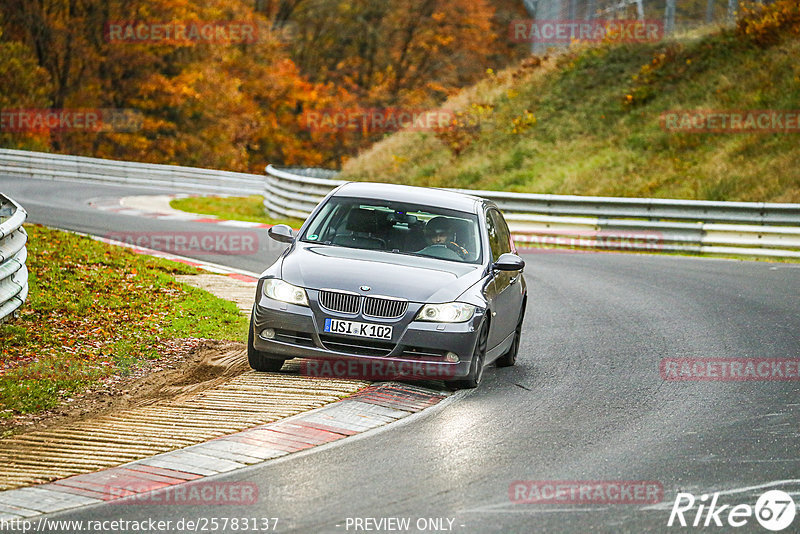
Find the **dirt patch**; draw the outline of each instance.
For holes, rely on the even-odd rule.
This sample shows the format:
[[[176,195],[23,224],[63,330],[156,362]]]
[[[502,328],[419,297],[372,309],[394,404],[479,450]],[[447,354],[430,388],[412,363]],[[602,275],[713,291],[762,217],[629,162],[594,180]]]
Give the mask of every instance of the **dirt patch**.
[[[167,399],[179,399],[216,386],[248,370],[245,344],[236,342],[196,339],[174,340],[174,347],[161,359],[149,362],[128,376],[113,376],[103,380],[96,389],[65,399],[58,408],[40,413],[20,415],[0,421],[0,438],[86,419],[113,412],[151,404]]]

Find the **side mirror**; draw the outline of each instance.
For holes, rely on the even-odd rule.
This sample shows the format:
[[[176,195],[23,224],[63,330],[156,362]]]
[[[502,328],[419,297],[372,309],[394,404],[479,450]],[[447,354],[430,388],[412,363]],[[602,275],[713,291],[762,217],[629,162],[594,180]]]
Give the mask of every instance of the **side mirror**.
[[[503,253],[493,265],[493,269],[501,271],[520,271],[524,268],[525,264],[524,260],[517,255],[512,253]]]
[[[294,241],[295,237],[293,231],[291,227],[285,224],[280,224],[269,228],[268,233],[269,237],[279,242],[286,243],[290,243]]]

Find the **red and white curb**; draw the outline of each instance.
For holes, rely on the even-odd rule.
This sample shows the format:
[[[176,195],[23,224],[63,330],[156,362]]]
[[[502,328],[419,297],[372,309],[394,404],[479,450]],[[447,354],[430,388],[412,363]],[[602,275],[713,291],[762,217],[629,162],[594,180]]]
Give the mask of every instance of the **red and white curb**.
[[[169,200],[180,198],[185,198],[197,195],[176,194],[174,195],[162,195],[96,199],[89,202],[90,206],[99,210],[122,215],[135,216],[153,219],[200,223],[206,223],[239,228],[265,229],[273,225],[254,222],[221,219],[213,216],[185,212],[169,207]]]
[[[125,499],[121,503],[146,500],[148,493],[183,484],[195,484],[203,478],[232,471],[332,442],[397,421],[434,405],[447,398],[449,394],[410,385],[389,382],[373,385],[345,399],[305,413],[199,444],[97,472],[79,475],[42,485],[0,492],[0,521],[13,521],[84,506]],[[191,490],[181,494],[192,496]]]
[[[169,207],[169,201],[178,198],[186,198],[195,195],[181,194],[172,195],[158,195],[97,199],[90,201],[89,205],[99,210],[123,215],[143,217],[152,219],[199,223],[207,223],[230,227],[268,229],[274,225],[252,222],[220,219],[216,217],[185,212]],[[135,253],[159,257],[196,267],[217,274],[228,276],[235,279],[247,282],[257,282],[259,274],[233,268],[214,263],[199,260],[143,247],[104,237],[89,235],[88,237],[113,245],[127,247]]]
[[[200,260],[172,254],[127,243],[103,237],[85,234],[80,234],[98,241],[113,245],[127,248],[137,254],[147,255],[161,258],[189,265],[209,272],[226,276],[242,281],[256,283],[259,277],[259,274]]]

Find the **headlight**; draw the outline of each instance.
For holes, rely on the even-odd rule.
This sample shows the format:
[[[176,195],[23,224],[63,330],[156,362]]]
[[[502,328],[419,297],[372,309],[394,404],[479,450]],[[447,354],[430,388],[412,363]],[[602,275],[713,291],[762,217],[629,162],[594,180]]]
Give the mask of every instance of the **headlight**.
[[[457,302],[440,304],[428,304],[424,305],[418,314],[416,320],[436,322],[444,322],[449,323],[464,322],[472,318],[477,307],[469,304]]]
[[[267,279],[264,283],[263,291],[266,296],[273,299],[297,305],[308,306],[308,301],[306,293],[304,289],[293,285],[279,279]]]

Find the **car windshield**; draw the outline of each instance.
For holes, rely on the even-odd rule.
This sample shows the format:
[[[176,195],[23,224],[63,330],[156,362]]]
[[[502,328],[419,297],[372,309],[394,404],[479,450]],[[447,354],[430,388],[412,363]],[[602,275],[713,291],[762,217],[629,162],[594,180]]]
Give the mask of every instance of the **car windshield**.
[[[301,237],[301,241],[352,248],[384,251],[392,253],[416,255],[466,263],[479,263],[481,259],[481,242],[477,216],[474,214],[430,206],[412,205],[388,201],[340,197],[332,197],[315,216]]]

